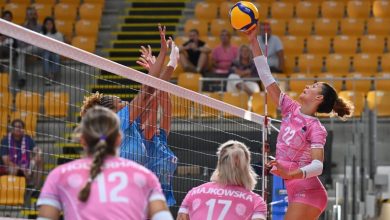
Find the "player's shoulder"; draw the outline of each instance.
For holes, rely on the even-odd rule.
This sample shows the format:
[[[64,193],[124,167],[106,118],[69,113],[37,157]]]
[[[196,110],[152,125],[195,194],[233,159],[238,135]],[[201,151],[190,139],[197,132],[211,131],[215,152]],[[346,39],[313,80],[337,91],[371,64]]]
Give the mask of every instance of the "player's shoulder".
[[[313,129],[311,130],[316,130],[317,132],[321,131],[319,132],[325,132],[325,133],[327,132],[326,128],[322,125],[321,121],[317,118],[313,120],[311,128]]]
[[[118,157],[112,158],[114,159],[110,161],[104,166],[109,167],[112,165],[113,167],[117,167],[120,166],[127,170],[129,172],[139,172],[147,176],[154,175],[153,172],[141,165],[131,160],[124,158]]]

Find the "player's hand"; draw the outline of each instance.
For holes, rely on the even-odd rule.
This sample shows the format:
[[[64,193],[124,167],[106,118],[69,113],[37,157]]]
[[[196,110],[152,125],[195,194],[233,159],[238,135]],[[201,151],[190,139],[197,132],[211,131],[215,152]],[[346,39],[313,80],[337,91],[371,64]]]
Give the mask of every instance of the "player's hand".
[[[253,29],[247,32],[245,32],[247,36],[249,41],[251,42],[255,40],[257,40],[257,38],[258,28],[259,28],[257,24],[256,28]]]
[[[161,50],[160,52],[166,53],[168,49],[168,45],[166,39],[166,34],[165,36],[166,31],[166,27],[165,26],[161,26],[161,24],[158,24],[158,27],[160,36],[161,46]]]
[[[275,175],[279,176],[284,179],[290,179],[292,178],[288,171],[276,160],[273,160],[267,163],[268,168],[269,167],[273,167],[272,168],[270,172]]]
[[[136,63],[143,67],[147,70],[149,71],[151,66],[156,62],[156,57],[152,55],[152,50],[149,44],[147,49],[143,45],[139,51],[141,52],[141,55],[138,61],[136,61]]]

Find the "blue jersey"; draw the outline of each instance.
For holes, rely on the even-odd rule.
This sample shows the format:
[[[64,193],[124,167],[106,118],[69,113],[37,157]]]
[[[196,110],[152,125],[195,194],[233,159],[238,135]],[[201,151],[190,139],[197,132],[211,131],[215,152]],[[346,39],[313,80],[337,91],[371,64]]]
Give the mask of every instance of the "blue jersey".
[[[154,135],[151,140],[144,140],[145,144],[148,154],[146,165],[146,167],[155,173],[159,179],[160,183],[169,206],[176,204],[176,202],[173,193],[173,189],[172,185],[174,173],[177,167],[177,158],[174,154],[169,148],[167,142],[167,137],[166,133],[163,129],[159,129],[159,134]]]
[[[145,165],[146,159],[146,153],[147,153],[140,130],[141,130],[140,125],[140,118],[130,123],[130,110],[128,105],[120,110],[117,114],[120,120],[120,127],[123,135],[122,140],[120,147],[120,157],[132,160],[142,165]]]

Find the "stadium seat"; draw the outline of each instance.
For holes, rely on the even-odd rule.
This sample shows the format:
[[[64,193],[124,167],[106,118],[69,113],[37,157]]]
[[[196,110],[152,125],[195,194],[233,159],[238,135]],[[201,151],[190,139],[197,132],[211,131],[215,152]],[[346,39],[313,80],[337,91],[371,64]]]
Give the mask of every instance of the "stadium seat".
[[[384,73],[378,73],[376,76],[376,77],[381,78],[388,78],[386,79],[379,79],[375,80],[375,89],[377,90],[390,91],[390,72],[386,72]]]
[[[342,35],[355,36],[360,36],[364,33],[365,29],[365,21],[362,19],[349,18],[345,18],[341,20],[340,26],[340,30]]]
[[[340,91],[342,89],[343,81],[342,79],[337,79],[342,77],[336,74],[328,73],[319,73],[321,74],[317,74],[317,81],[321,82],[325,82],[332,86],[338,91]]]
[[[270,13],[271,18],[278,19],[290,19],[293,17],[294,13],[294,8],[292,3],[280,2],[273,2],[271,5],[271,15]]]
[[[235,45],[235,46],[239,47],[243,44],[249,44],[249,42],[248,38],[240,36],[232,36],[231,39],[231,44]]]
[[[73,32],[73,21],[63,20],[55,20],[56,27],[58,31],[62,33],[64,36],[66,41],[70,42],[71,38],[72,40]]]
[[[332,19],[340,19],[344,17],[345,11],[345,5],[343,2],[339,1],[323,1],[321,5],[321,11],[322,17]]]
[[[333,36],[337,35],[338,31],[338,21],[334,19],[323,18],[321,19],[316,19],[314,23],[315,34],[317,35],[326,36]]]
[[[318,17],[319,13],[319,4],[314,2],[306,1],[301,1],[296,4],[296,15],[298,18],[305,19],[314,19]]]
[[[1,73],[0,76],[0,92],[8,92],[9,90],[9,74],[7,73]]]
[[[302,36],[308,36],[311,34],[312,30],[312,20],[308,19],[292,19],[288,21],[288,31],[289,35]]]
[[[42,4],[37,3],[30,5],[35,8],[37,12],[38,16],[38,22],[41,24],[43,24],[44,19],[47,17],[52,17],[52,6],[54,5]]]
[[[232,7],[235,4],[232,2],[224,1],[220,4],[219,9],[219,14],[221,19],[229,19],[229,12]]]
[[[186,35],[188,35],[189,31],[193,29],[197,29],[199,32],[199,36],[203,36],[207,35],[208,31],[208,25],[206,21],[205,20],[191,19],[187,19],[185,23],[184,32],[185,30]]]
[[[3,111],[9,112],[7,111],[11,111],[12,107],[12,101],[13,99],[12,94],[7,91],[2,91],[4,92],[0,92],[0,111],[5,112]]]
[[[354,69],[355,71],[363,74],[367,76],[371,76],[372,75],[378,71],[378,55],[374,54],[370,54],[360,53],[353,56],[353,63]]]
[[[289,91],[291,91],[295,92],[299,94],[302,92],[306,85],[310,85],[314,83],[315,82],[314,77],[314,75],[312,74],[308,74],[296,73],[290,75],[289,84]],[[312,78],[314,79],[306,79],[308,78]]]
[[[54,5],[57,1],[58,0],[36,0],[34,2],[37,4]]]
[[[264,93],[262,92],[260,93],[255,93],[253,94],[252,103],[252,112],[262,115],[265,115],[264,108],[265,100]],[[268,116],[275,118],[277,117],[277,106],[269,97],[267,100],[267,108]]]
[[[282,36],[286,34],[286,20],[280,19],[269,19],[267,20],[270,25],[271,31],[272,29],[272,34],[279,36]]]
[[[76,7],[78,7],[80,4],[80,0],[59,0],[60,3],[64,3],[72,5]]]
[[[24,204],[24,199],[26,187],[26,181],[25,177],[22,177],[10,175],[3,175],[5,176],[0,176],[0,205],[12,205],[12,206],[16,205],[20,205],[20,206]]]
[[[381,35],[386,35],[386,36],[390,35],[390,25],[388,25],[390,22],[390,18],[382,19],[384,18],[370,18],[372,19],[368,19],[367,26],[367,32],[368,34]]]
[[[298,60],[299,66],[299,72],[301,73],[305,73],[309,74],[318,73],[322,71],[323,63],[323,57],[319,55],[309,54],[301,54],[299,57],[299,62]]]
[[[13,13],[13,18],[12,22],[20,25],[24,23],[25,19],[26,13],[27,4],[19,4],[13,3],[9,3],[4,6],[3,11],[7,11],[5,10],[11,11],[12,15]]]
[[[294,100],[298,100],[299,98],[300,93],[299,93],[292,91],[287,91],[284,93]]]
[[[190,39],[186,36],[177,36],[175,37],[174,38],[175,44],[179,46],[181,46]],[[202,39],[203,41],[203,38]]]
[[[286,74],[290,74],[294,72],[296,72],[297,62],[297,58],[294,54],[288,55],[285,54],[284,57],[285,62],[284,65],[284,71]]]
[[[206,36],[208,37],[204,37],[203,39],[206,44],[206,45],[208,48],[213,49],[219,45],[220,43],[220,41],[219,37],[213,36]]]
[[[352,102],[354,106],[354,110],[353,115],[355,117],[360,117],[364,109],[365,101],[365,93],[360,91],[342,91],[337,95],[345,100]]]
[[[349,55],[335,54],[329,54],[326,58],[326,66],[327,72],[339,74],[344,74],[350,72],[351,66],[351,58]]]
[[[77,13],[77,8],[75,5],[64,3],[59,3],[55,5],[54,10],[55,19],[62,20],[74,21],[76,19]]]
[[[268,18],[269,18],[270,8],[270,3],[272,2],[259,1],[261,2],[252,2],[257,8],[259,12],[259,19],[260,21],[265,20]]]
[[[385,42],[386,44],[385,38],[384,36],[374,35],[365,35],[360,38],[360,48],[362,53],[374,53],[379,54],[384,53],[385,49]]]
[[[105,1],[106,0],[83,0],[84,3],[90,3],[104,5]]]
[[[349,1],[347,4],[347,11],[348,17],[353,18],[361,18],[365,19],[369,17],[370,16],[371,4],[369,1],[359,1],[353,0],[355,1]]]
[[[85,37],[96,38],[99,30],[99,26],[97,21],[84,20],[80,20],[76,22],[75,27],[75,32],[76,36],[81,36]]]
[[[8,130],[9,120],[8,121],[9,111],[3,110],[0,109],[0,136],[3,137],[7,134]],[[0,99],[1,101],[1,97]]]
[[[370,91],[367,95],[367,99],[368,105],[371,110],[377,110],[377,116],[390,116],[390,101],[389,103],[390,97],[390,92],[388,91]]]
[[[193,91],[198,92],[200,91],[200,82],[201,74],[195,73],[183,73],[179,75],[178,80],[178,85],[185,88]]]
[[[388,53],[384,54],[382,54],[381,57],[381,68],[383,72],[390,72],[390,54]]]
[[[345,83],[346,90],[359,91],[366,93],[371,89],[371,80],[355,80],[357,79],[365,77],[364,74],[360,73],[351,73],[347,75],[346,74]]]
[[[172,95],[171,97],[172,107],[172,117],[187,117],[190,115],[192,106],[192,102],[190,100],[186,99],[176,96]]]
[[[60,117],[66,117],[68,113],[69,99],[69,95],[68,93],[60,92],[46,92],[44,98],[45,115],[49,116]]]
[[[231,25],[229,21],[228,20],[218,19],[214,19],[211,21],[210,28],[210,32],[212,36],[214,36],[218,37],[220,35],[221,31],[225,29],[231,33],[233,33],[233,30]]]
[[[16,119],[20,119],[24,121],[25,125],[25,132],[31,136],[35,137],[35,133],[37,125],[37,119],[38,117],[36,113],[29,112],[23,111],[15,111],[10,114],[10,121],[12,121]]]
[[[281,42],[282,40],[284,54],[299,54],[303,53],[304,47],[304,39],[303,37],[291,36],[284,36],[282,37],[281,38]]]
[[[244,92],[240,92],[236,93],[232,92],[225,92],[223,95],[222,101],[224,102],[235,106],[246,110],[248,109],[248,95]]]
[[[200,105],[199,103],[194,103],[194,108],[196,112],[196,115],[202,117],[215,117],[219,116],[219,111],[215,109],[204,105]],[[222,100],[221,94],[217,92],[211,92],[213,93],[204,92],[206,93],[202,93],[202,94],[220,101]]]
[[[87,3],[83,3],[80,7],[79,9],[80,19],[90,20],[94,21],[98,21],[99,24],[102,14],[102,5]]]
[[[21,91],[16,94],[15,103],[16,109],[20,111],[23,111],[35,113],[39,113],[40,107],[40,95],[37,93],[26,91]]]
[[[348,55],[355,54],[357,51],[357,47],[358,43],[357,38],[358,37],[341,35],[342,36],[336,36],[333,41],[333,51],[334,53],[343,54],[350,54]]]
[[[77,36],[73,38],[71,42],[72,46],[74,46],[83,50],[93,53],[95,51],[96,43],[96,39],[94,38],[90,38],[81,36]]]
[[[217,18],[218,9],[217,4],[210,2],[197,2],[195,8],[195,18],[199,19],[200,20],[202,19],[207,20],[211,20]]]
[[[322,36],[309,36],[306,43],[307,53],[312,54],[326,55],[326,54],[330,53],[331,43],[330,37]]]
[[[390,18],[390,2],[386,0],[377,0],[373,2],[373,13],[374,17],[383,18]]]

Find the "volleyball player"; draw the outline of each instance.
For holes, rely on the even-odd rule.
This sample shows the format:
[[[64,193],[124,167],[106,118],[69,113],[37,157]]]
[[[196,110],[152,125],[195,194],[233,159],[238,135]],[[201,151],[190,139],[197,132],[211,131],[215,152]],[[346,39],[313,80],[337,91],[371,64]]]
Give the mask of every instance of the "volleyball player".
[[[180,207],[177,220],[200,220],[210,219],[249,220],[266,220],[267,207],[263,199],[258,195],[251,191],[255,188],[257,176],[250,165],[251,157],[248,148],[241,142],[231,140],[225,143],[220,146],[217,153],[218,161],[216,169],[212,175],[211,182],[203,184],[197,187],[188,192]]]
[[[327,193],[320,181],[318,177],[323,171],[324,146],[326,141],[327,131],[316,116],[316,113],[333,113],[342,119],[352,116],[353,107],[351,103],[345,101],[337,95],[336,90],[328,84],[323,82],[318,82],[311,85],[307,85],[299,97],[298,103],[282,92],[275,80],[271,74],[270,69],[267,63],[267,58],[263,56],[256,37],[256,29],[247,34],[250,41],[254,55],[254,61],[261,80],[268,92],[272,101],[279,105],[282,115],[282,121],[279,135],[277,139],[276,154],[276,160],[270,161],[268,165],[272,166],[271,173],[279,176],[285,180],[288,196],[289,205],[285,218],[286,220],[317,219],[327,206]]]
[[[54,169],[48,176],[37,203],[39,207],[39,220],[58,219],[62,211],[66,219],[137,219],[168,220],[173,218],[167,207],[159,182],[154,174],[142,166],[130,160],[118,157],[116,153],[121,142],[120,122],[118,116],[108,109],[103,107],[95,106],[86,112],[79,128],[81,144],[84,146],[86,157],[62,165]]]

